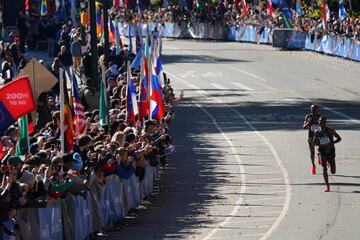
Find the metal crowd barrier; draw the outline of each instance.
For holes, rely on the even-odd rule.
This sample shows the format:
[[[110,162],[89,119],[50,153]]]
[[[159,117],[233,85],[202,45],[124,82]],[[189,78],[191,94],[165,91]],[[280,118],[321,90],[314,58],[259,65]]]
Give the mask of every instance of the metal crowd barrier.
[[[264,27],[260,28],[252,26],[231,26],[215,25],[208,23],[194,23],[190,26],[184,23],[177,24],[171,23],[166,23],[162,24],[147,24],[150,31],[157,27],[161,36],[171,38],[183,38],[200,39],[221,40],[258,43],[265,44],[272,44],[273,40],[273,29]],[[331,36],[327,35],[320,38],[315,38],[310,35],[312,34],[307,34],[305,47],[304,49],[332,55],[346,58],[357,61],[360,61],[360,42],[355,39],[351,39],[338,36]],[[135,36],[136,32],[142,30],[142,35],[145,36],[147,30],[145,24],[131,24],[131,35]],[[125,23],[117,23],[117,25],[119,32],[122,36],[127,36],[128,34],[129,25]]]
[[[21,239],[28,240],[38,239],[40,240],[85,239],[91,234],[107,227],[111,223],[121,220],[131,209],[138,207],[141,201],[152,194],[154,180],[158,172],[158,168],[147,165],[145,169],[145,175],[143,181],[139,182],[139,179],[134,174],[128,179],[123,179],[115,175],[110,176],[108,182],[104,185],[100,185],[95,181],[93,185],[87,193],[85,197],[69,195],[54,205],[44,208],[30,208],[18,210],[17,220],[20,228],[21,237],[8,236],[4,233],[3,238],[5,240]],[[14,230],[14,226],[11,221],[4,223],[10,230]]]

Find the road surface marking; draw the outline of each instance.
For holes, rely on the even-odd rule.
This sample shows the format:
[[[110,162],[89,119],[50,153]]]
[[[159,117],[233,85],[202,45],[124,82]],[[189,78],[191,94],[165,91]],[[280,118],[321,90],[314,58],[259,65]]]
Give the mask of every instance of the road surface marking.
[[[233,71],[237,71],[249,76],[262,81],[265,82],[267,82],[267,80],[261,77],[251,73],[247,71],[241,69],[237,67],[229,66],[231,65],[221,64],[223,65],[230,69],[235,70]]]
[[[269,141],[269,140],[262,135],[246,118],[246,117],[236,110],[224,102],[215,97],[207,96],[222,104],[233,112],[246,123],[250,129],[252,129],[255,134],[258,135],[269,148],[278,164],[283,175],[286,187],[286,194],[285,203],[283,204],[283,208],[278,218],[270,228],[263,236],[261,239],[262,240],[266,239],[274,232],[286,215],[289,209],[291,196],[291,187],[289,178],[288,173],[275,148]],[[221,227],[227,224],[239,209],[239,206],[235,206],[231,213],[229,218],[225,219],[219,226],[208,233],[203,239],[204,240],[211,239]],[[194,89],[199,89],[198,87],[187,81],[169,72],[167,72],[168,75],[181,81],[185,83],[190,87]],[[209,116],[213,116],[206,111],[206,109],[202,108]],[[239,157],[236,154],[235,157]],[[233,143],[229,140],[231,144]]]
[[[236,86],[240,88],[241,89],[242,89],[246,91],[254,91],[254,89],[243,84],[236,82],[231,82],[231,84]]]
[[[245,200],[245,202],[249,202],[262,201],[274,200],[283,199],[286,197],[284,196],[280,197],[278,197],[272,198],[268,197],[270,198],[253,199]]]
[[[252,183],[256,183],[266,181],[283,180],[282,179],[284,178],[270,178],[266,179],[255,179],[251,180]]]
[[[356,124],[360,124],[360,120],[356,119],[353,118],[345,114],[331,108],[318,103],[316,103],[318,106],[326,110],[331,112],[344,118],[347,119]],[[314,101],[301,95],[294,92],[293,94],[299,98],[303,98],[301,99],[305,100],[310,103],[314,103]]]
[[[277,89],[273,87],[263,83],[264,82],[253,82],[253,83],[263,87],[267,89],[272,91],[276,91]]]
[[[238,198],[235,204],[237,204],[236,205],[231,212],[229,217],[225,217],[227,218],[219,224],[219,226],[211,230],[209,235],[207,236],[212,236],[219,230],[229,222],[232,218],[239,210],[243,201],[243,199],[240,194],[244,194],[246,192],[246,188],[245,175],[241,175],[241,182],[240,193]],[[196,103],[194,103],[196,107],[197,107],[203,111],[212,121],[215,126],[221,134],[223,138],[227,141],[230,147],[234,153],[236,158],[239,165],[240,172],[244,172],[244,168],[242,164],[241,160],[238,154],[236,154],[236,150],[230,138],[227,137],[227,136],[217,122],[213,115],[200,105]],[[211,239],[206,237],[203,239]]]
[[[210,85],[217,89],[226,91],[227,90],[231,90],[229,89],[228,89],[225,87],[221,85],[213,83],[210,84]]]

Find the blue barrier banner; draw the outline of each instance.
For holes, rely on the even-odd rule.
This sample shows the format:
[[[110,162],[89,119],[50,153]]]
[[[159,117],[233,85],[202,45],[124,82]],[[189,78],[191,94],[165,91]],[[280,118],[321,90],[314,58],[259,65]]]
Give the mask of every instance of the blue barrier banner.
[[[109,196],[112,201],[110,201],[110,205],[111,211],[110,217],[111,221],[117,221],[121,219],[125,216],[125,213],[122,198],[120,181],[118,177],[115,177],[117,178],[110,182],[111,187],[110,185],[109,192],[110,196]]]
[[[297,32],[292,30],[284,29],[276,29],[274,30],[272,46],[274,47],[288,49],[301,49],[305,48],[306,38],[306,34],[304,33]]]
[[[85,200],[84,197],[80,196],[74,197],[75,211],[75,239],[84,239],[90,234],[93,232],[93,226],[92,205],[90,193],[88,192]]]
[[[6,221],[1,223],[9,230],[12,231],[14,231],[15,227],[14,228],[14,223],[10,220]],[[5,240],[15,240],[18,239],[14,236],[11,236],[7,234],[4,231],[2,234],[2,238],[1,236],[0,239]]]
[[[107,185],[103,186],[100,186],[100,196],[99,200],[101,219],[101,226],[104,227],[107,225],[108,225],[110,216],[109,215],[110,200],[107,191]]]
[[[166,23],[162,25],[152,23],[147,25],[151,32],[157,26],[162,37],[179,38],[212,39],[261,43],[267,44],[272,43],[274,47],[297,49],[305,49],[313,51],[321,52],[354,60],[360,61],[360,44],[357,40],[351,39],[345,39],[341,37],[324,36],[320,37],[310,34],[295,32],[291,30],[283,29],[277,29],[273,30],[268,28],[258,29],[258,27],[248,26],[232,26],[226,27],[219,25],[213,25],[205,23],[193,23],[192,27],[188,28],[187,24],[181,23],[177,24],[171,23]],[[119,34],[123,36],[128,36],[128,23],[118,23]],[[132,36],[134,36],[135,30],[140,26],[143,32],[144,37],[146,34],[146,24],[137,25],[133,24],[131,27]],[[286,31],[292,33],[281,33],[281,31]]]
[[[38,209],[39,213],[39,219],[40,235],[40,239],[48,240],[49,239],[54,240],[62,240],[63,238],[62,224],[61,211],[60,204],[57,204],[50,207]]]

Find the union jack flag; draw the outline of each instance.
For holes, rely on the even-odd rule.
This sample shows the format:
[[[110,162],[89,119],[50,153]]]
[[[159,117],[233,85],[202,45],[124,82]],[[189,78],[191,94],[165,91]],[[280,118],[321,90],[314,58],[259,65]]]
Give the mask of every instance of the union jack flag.
[[[80,99],[78,90],[77,81],[75,74],[72,74],[73,81],[72,88],[72,92],[73,104],[74,114],[73,123],[75,131],[74,137],[76,138],[85,133],[86,131],[87,126],[86,119],[84,112],[84,107],[81,103],[81,99]]]

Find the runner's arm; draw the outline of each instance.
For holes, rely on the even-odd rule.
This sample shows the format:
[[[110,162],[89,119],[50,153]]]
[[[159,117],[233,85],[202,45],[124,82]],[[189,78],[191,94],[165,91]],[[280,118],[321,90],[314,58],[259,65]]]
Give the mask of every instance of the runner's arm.
[[[342,140],[340,136],[335,130],[336,129],[332,129],[332,134],[336,139],[336,141],[335,139],[333,143],[335,144],[341,141]]]
[[[303,129],[305,129],[309,128],[311,121],[311,116],[307,115],[304,120],[303,127]]]

